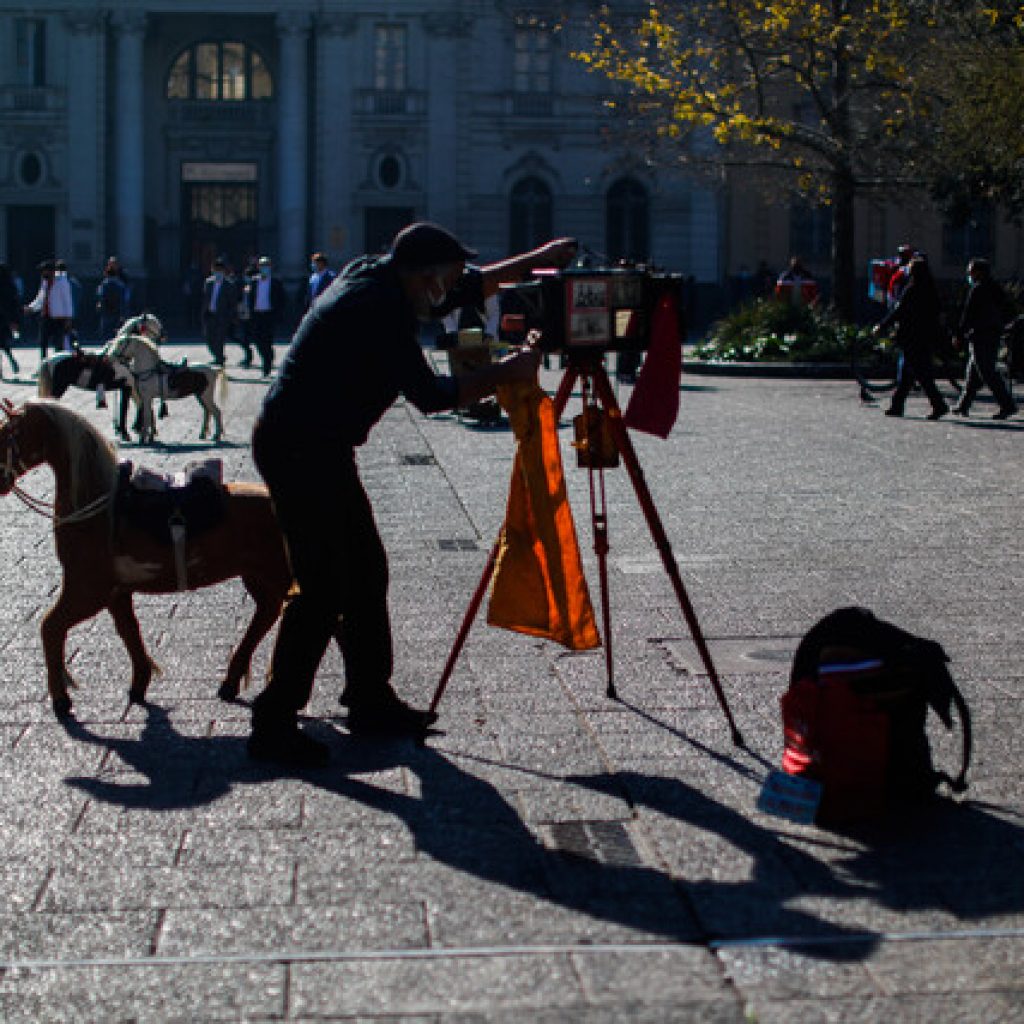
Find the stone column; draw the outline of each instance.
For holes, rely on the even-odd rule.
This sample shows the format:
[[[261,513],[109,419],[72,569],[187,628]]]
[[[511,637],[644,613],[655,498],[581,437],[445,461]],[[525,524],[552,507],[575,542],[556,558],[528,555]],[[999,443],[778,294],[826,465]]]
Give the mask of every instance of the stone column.
[[[143,44],[146,26],[145,13],[127,11],[117,14],[114,26],[117,41],[115,145],[116,163],[114,176],[115,200],[116,253],[127,272],[136,280],[145,277],[144,258],[144,112]]]
[[[352,177],[353,155],[351,150],[354,67],[345,41],[357,30],[358,18],[352,14],[327,13],[318,18],[316,34],[316,108],[315,122],[317,126],[315,180],[314,236],[311,240],[312,249],[326,252],[334,266],[361,247],[362,239],[353,218],[352,201]]]
[[[68,65],[68,141],[66,178],[68,185],[68,216],[70,231],[70,247],[64,255],[79,274],[94,273],[99,262],[105,254],[101,251],[104,241],[100,229],[103,220],[104,144],[104,99],[103,80],[105,73],[104,18],[95,11],[65,13],[64,25],[70,35],[70,46],[73,58]]]
[[[307,50],[310,26],[310,16],[300,11],[278,14],[279,66],[277,81],[278,128],[277,132],[278,210],[278,262],[282,277],[293,282],[303,276],[308,255],[306,251],[308,155],[307,106]]]
[[[423,22],[429,41],[428,134],[429,139],[427,192],[429,208],[426,212],[430,219],[456,232],[462,227],[458,222],[458,196],[463,193],[458,177],[459,151],[458,119],[459,79],[458,70],[460,61],[479,60],[479,55],[460,50],[460,41],[469,35],[472,24],[471,19],[457,13],[444,13],[425,14]]]

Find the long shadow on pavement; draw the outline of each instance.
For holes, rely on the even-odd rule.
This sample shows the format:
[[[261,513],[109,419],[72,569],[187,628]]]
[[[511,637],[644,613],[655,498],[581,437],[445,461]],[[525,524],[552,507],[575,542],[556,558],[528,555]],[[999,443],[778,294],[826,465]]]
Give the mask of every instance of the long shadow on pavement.
[[[626,772],[564,779],[564,784],[609,793],[689,825],[694,832],[750,858],[753,866],[740,881],[688,880],[644,865],[627,839],[625,859],[605,856],[626,834],[624,829],[604,848],[552,848],[527,827],[514,807],[489,781],[465,771],[434,749],[407,741],[372,742],[353,738],[322,722],[308,726],[332,747],[332,763],[327,769],[298,773],[279,772],[249,761],[242,737],[186,737],[176,732],[163,708],[147,705],[145,726],[137,738],[105,736],[72,719],[64,728],[76,740],[108,748],[146,781],[126,783],[114,777],[67,777],[66,782],[96,800],[128,809],[177,810],[211,805],[235,788],[289,776],[399,819],[411,832],[419,851],[456,870],[567,909],[673,941],[702,943],[769,936],[804,945],[806,954],[830,960],[866,958],[883,931],[837,923],[806,907],[787,906],[787,901],[808,897],[837,901],[865,899],[892,910],[940,909],[965,920],[1024,911],[1024,873],[1019,870],[1024,831],[975,805],[939,803],[894,833],[862,834],[855,845],[825,833],[788,836],[767,829],[679,779]],[[379,787],[359,777],[403,766],[418,779],[422,795],[415,797]]]

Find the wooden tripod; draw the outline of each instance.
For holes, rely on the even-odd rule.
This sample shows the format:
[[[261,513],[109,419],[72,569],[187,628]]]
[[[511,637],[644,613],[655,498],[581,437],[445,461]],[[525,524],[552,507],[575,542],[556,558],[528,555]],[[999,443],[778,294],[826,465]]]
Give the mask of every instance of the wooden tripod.
[[[744,743],[732,714],[697,618],[682,581],[670,543],[647,485],[606,371],[601,353],[572,352],[554,399],[555,422],[559,420],[576,383],[580,382],[585,415],[590,407],[603,406],[609,432],[627,470],[637,498],[697,649],[729,726],[733,743],[741,748]],[[609,697],[615,698],[610,605],[607,568],[608,538],[603,468],[599,458],[586,458],[586,454],[599,449],[598,439],[590,435],[590,416],[585,416],[587,435],[583,444],[590,480],[590,500],[595,552],[598,562],[606,665]],[[481,578],[474,592],[430,705],[430,712],[436,711],[494,573],[500,546],[500,535],[492,547]]]

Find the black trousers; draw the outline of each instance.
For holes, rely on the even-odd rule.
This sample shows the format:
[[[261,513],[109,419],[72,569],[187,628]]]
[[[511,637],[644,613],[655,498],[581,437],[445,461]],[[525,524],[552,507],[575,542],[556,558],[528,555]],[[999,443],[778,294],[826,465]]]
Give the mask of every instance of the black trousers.
[[[316,670],[332,638],[338,639],[352,703],[371,702],[388,688],[393,666],[392,639],[387,601],[388,561],[351,449],[333,450],[282,442],[273,427],[260,419],[253,430],[253,457],[269,488],[298,587],[285,606],[274,647],[268,684],[253,703],[254,727],[290,727],[311,696]]]
[[[960,409],[965,412],[969,409],[982,385],[987,385],[998,403],[1000,410],[1014,409],[1015,404],[997,368],[999,341],[998,337],[973,337],[970,342],[970,355],[965,376],[965,385],[963,393],[958,404]]]
[[[935,382],[931,351],[925,346],[908,345],[903,349],[896,388],[893,394],[890,407],[896,411],[902,411],[906,400],[916,380],[921,386],[932,405],[933,410],[946,409],[946,404]]]
[[[60,353],[64,347],[64,339],[69,329],[69,320],[59,319],[42,316],[39,322],[39,337],[40,359],[47,358],[49,348],[52,344],[54,352]]]
[[[204,313],[203,327],[205,340],[214,362],[222,365],[225,360],[224,350],[230,324],[228,320]]]
[[[272,370],[274,361],[273,344],[274,316],[272,312],[253,312],[250,321],[250,336],[260,358],[262,371],[266,376]]]

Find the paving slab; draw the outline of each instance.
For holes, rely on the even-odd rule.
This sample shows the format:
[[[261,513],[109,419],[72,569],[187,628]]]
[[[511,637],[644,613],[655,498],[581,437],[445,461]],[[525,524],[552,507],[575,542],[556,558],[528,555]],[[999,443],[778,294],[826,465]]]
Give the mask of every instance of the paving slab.
[[[306,714],[308,730],[331,746],[330,767],[296,774],[252,763],[245,752],[250,700],[265,678],[272,637],[255,653],[252,685],[235,704],[218,701],[215,689],[253,608],[238,581],[196,592],[138,598],[143,636],[161,668],[144,707],[127,707],[130,663],[107,615],[80,625],[68,639],[76,718],[58,724],[46,694],[38,625],[61,585],[49,524],[9,496],[0,506],[0,682],[0,1018],[7,1020],[397,1021],[406,1024],[818,1021],[1024,1021],[1024,661],[1018,652],[1024,592],[1024,419],[993,424],[983,403],[971,420],[929,422],[913,397],[904,420],[887,419],[846,380],[702,376],[696,386],[684,374],[679,421],[667,441],[635,434],[634,444],[671,547],[658,551],[625,472],[607,471],[613,699],[604,650],[580,653],[487,626],[482,608],[455,666],[436,731],[424,744],[354,740],[337,701],[345,675],[337,651],[327,652]],[[839,832],[794,824],[757,811],[757,793],[783,749],[779,705],[799,637],[830,609],[856,603],[943,644],[974,715],[975,753],[966,800],[945,800],[897,822]],[[506,426],[480,430],[452,415],[424,416],[400,401],[383,419],[358,458],[390,556],[397,689],[412,702],[430,701],[504,513],[514,443]],[[155,446],[121,445],[119,456],[168,473],[199,457],[222,457],[227,479],[256,479],[248,438],[266,383],[255,372],[229,366],[224,443],[199,441],[200,410],[173,402]],[[595,603],[601,595],[591,530],[589,473],[575,467],[567,422],[559,430],[583,563]],[[738,748],[662,559],[675,561],[745,747]],[[92,393],[71,390],[63,400],[111,436],[110,410],[96,410]],[[932,724],[935,760],[954,770],[960,737]],[[22,402],[35,392],[29,352],[19,381],[0,382],[0,394]],[[53,495],[46,470],[25,478],[30,494]],[[167,356],[202,361],[202,348],[180,343]],[[541,382],[553,392],[561,373],[546,369]]]

